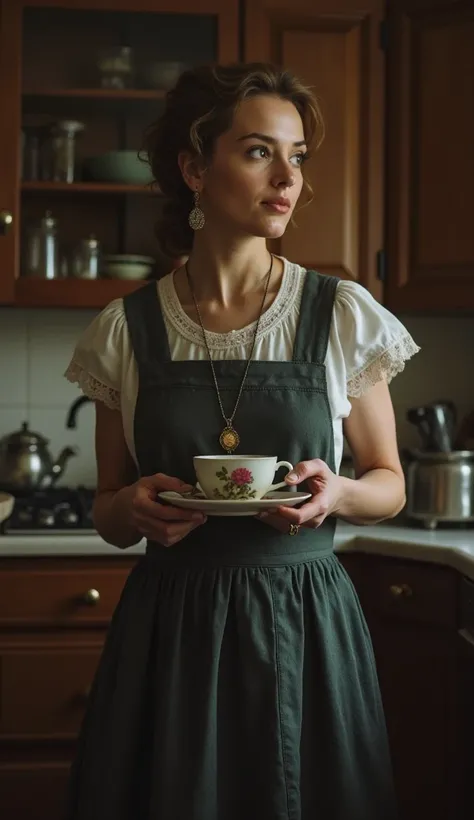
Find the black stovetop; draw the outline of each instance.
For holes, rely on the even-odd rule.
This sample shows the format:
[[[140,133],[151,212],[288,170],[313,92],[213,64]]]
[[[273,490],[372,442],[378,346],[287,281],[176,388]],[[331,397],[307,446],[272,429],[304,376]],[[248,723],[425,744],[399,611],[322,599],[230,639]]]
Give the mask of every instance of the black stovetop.
[[[81,531],[94,529],[92,518],[92,507],[95,490],[83,487],[71,488],[60,487],[35,492],[30,495],[16,498],[13,512],[9,519],[1,525],[1,531],[5,534],[9,533],[59,531]]]

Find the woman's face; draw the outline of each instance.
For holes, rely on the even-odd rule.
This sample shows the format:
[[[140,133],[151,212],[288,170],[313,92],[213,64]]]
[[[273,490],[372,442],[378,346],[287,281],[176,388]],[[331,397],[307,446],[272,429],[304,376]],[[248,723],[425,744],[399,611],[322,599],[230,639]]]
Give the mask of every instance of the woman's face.
[[[235,113],[231,128],[217,139],[212,160],[202,179],[201,201],[207,224],[238,235],[278,238],[283,234],[292,214],[302,189],[302,167],[307,149],[301,117],[292,103],[271,95],[263,95],[244,100]]]

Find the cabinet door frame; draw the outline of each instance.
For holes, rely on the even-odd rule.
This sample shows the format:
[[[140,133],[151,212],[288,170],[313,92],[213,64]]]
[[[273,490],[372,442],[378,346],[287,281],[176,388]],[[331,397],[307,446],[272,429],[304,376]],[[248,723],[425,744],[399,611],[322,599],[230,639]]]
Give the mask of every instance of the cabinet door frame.
[[[417,122],[415,84],[419,69],[414,41],[426,20],[438,24],[449,16],[461,19],[461,15],[474,19],[474,5],[471,0],[452,2],[448,0],[388,0],[388,32],[389,38],[387,68],[388,103],[387,108],[387,276],[386,299],[389,309],[398,312],[434,313],[445,314],[450,311],[461,312],[474,311],[474,261],[463,264],[421,264],[416,257],[416,237],[420,219],[416,199],[419,181],[413,169],[417,152],[415,143]]]
[[[239,17],[239,0],[201,0],[198,8],[194,0],[111,0],[23,0],[0,0],[0,210],[10,211],[13,216],[13,224],[5,235],[0,235],[0,304],[13,304],[15,300],[15,284],[20,274],[21,166],[22,84],[22,21],[24,9],[44,7],[78,10],[165,14],[204,14],[215,15],[217,22],[216,54],[218,62],[236,62],[239,57],[240,40]]]
[[[381,28],[385,14],[385,0],[321,0],[246,0],[244,23],[244,55],[246,60],[261,60],[278,61],[277,44],[279,33],[286,28],[294,30],[296,24],[307,30],[351,31],[359,27],[361,40],[361,74],[359,130],[359,187],[353,201],[359,206],[358,215],[346,217],[354,221],[347,226],[347,232],[357,233],[358,246],[356,271],[359,275],[354,278],[369,289],[376,298],[382,299],[383,283],[380,277],[380,253],[384,251],[384,221],[385,201],[384,197],[385,165],[384,135],[385,121],[385,56],[381,41]],[[340,267],[335,271],[312,260],[297,259],[302,264],[316,264],[320,272],[340,274]],[[341,274],[346,278],[353,278],[350,270]],[[352,210],[348,202],[347,213]]]
[[[8,231],[0,237],[0,304],[8,304],[14,301],[15,280],[18,274],[19,263],[20,175],[21,94],[21,64],[17,34],[18,13],[21,12],[12,0],[0,0],[0,181],[0,209],[10,211],[13,217],[13,222]]]

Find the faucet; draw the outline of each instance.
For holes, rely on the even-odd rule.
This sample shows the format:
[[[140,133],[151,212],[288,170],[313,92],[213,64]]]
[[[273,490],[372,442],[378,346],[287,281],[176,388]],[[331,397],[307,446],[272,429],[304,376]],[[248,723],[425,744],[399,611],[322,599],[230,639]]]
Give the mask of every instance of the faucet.
[[[67,415],[66,422],[66,429],[77,429],[77,414],[81,406],[84,404],[93,401],[88,397],[84,395],[74,401],[69,410]]]

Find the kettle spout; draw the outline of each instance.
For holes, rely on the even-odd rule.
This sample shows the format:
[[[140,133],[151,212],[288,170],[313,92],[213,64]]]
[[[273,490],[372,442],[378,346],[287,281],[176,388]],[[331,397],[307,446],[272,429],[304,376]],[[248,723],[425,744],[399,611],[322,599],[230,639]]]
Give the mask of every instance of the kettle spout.
[[[63,473],[68,462],[71,457],[78,454],[78,448],[66,446],[60,453],[56,461],[53,465],[51,469],[51,473],[50,477],[52,485]]]

